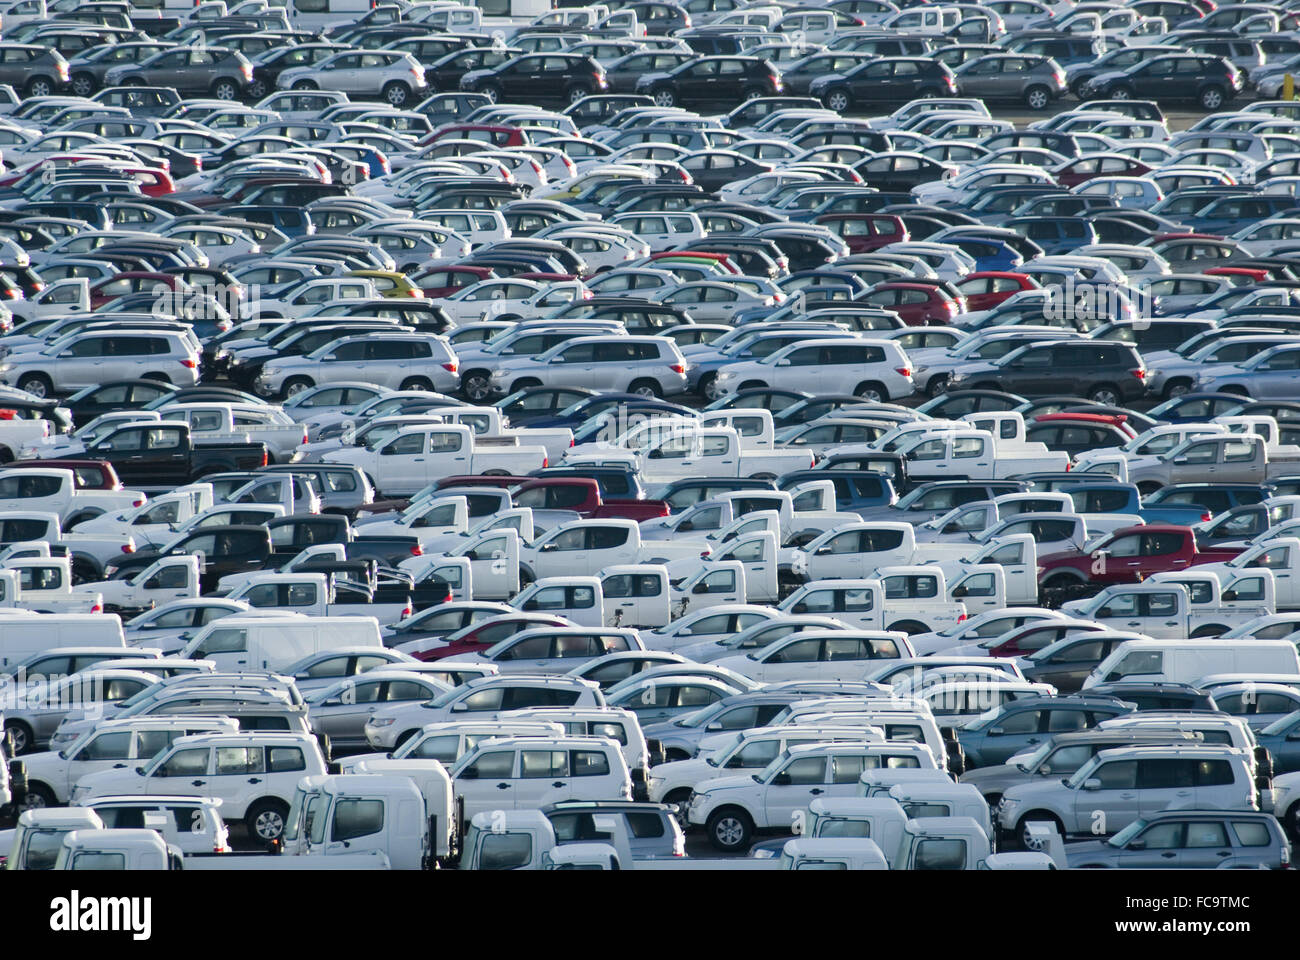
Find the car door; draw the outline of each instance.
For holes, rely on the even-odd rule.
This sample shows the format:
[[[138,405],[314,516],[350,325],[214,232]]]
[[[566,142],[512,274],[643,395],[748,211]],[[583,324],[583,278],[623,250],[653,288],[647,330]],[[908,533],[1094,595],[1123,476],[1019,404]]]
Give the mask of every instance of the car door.
[[[479,536],[474,542],[466,546],[461,554],[470,561],[470,579],[473,596],[475,600],[506,598],[514,595],[520,589],[519,574],[519,559],[521,542],[518,532],[512,529],[499,529]]]
[[[1138,759],[1123,760],[1115,759],[1100,764],[1087,780],[1096,780],[1100,786],[1094,790],[1085,789],[1081,786],[1075,792],[1075,831],[1104,835],[1113,834],[1141,815],[1141,803],[1138,785]]]
[[[385,681],[367,681],[350,682],[340,693],[321,703],[319,710],[313,711],[311,722],[314,732],[342,741],[364,742],[364,728],[365,722],[384,698]]]
[[[819,677],[825,668],[821,661],[823,644],[817,639],[787,638],[780,646],[763,657],[750,675],[762,682],[767,683]]]
[[[1139,795],[1139,813],[1144,816],[1166,810],[1172,803],[1187,807],[1196,797],[1196,761],[1184,758],[1154,758],[1148,757],[1138,760],[1137,784]],[[1119,829],[1126,824],[1116,824],[1111,829]]]
[[[410,495],[425,487],[430,481],[432,470],[432,462],[429,456],[429,434],[418,431],[397,436],[381,448],[376,480],[382,485],[385,493],[391,495]]]
[[[797,815],[802,813],[812,800],[827,793],[830,758],[826,756],[797,756],[790,759],[769,781],[763,789],[763,826],[785,830],[791,829]]]
[[[1154,869],[1179,867],[1185,841],[1187,824],[1182,821],[1162,821],[1149,826],[1133,837],[1119,853],[1117,866],[1124,869]]]

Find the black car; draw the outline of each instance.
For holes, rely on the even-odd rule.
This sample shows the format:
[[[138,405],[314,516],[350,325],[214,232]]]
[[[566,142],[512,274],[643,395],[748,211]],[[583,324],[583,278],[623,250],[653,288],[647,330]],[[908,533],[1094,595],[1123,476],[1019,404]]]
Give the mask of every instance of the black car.
[[[610,93],[632,93],[636,91],[639,78],[649,74],[669,72],[685,63],[695,59],[693,54],[680,51],[640,51],[607,62],[606,70]]]
[[[1242,91],[1245,81],[1240,71],[1222,57],[1187,54],[1172,54],[1141,63],[1117,75],[1101,75],[1093,80],[1088,91],[1090,96],[1123,100],[1139,97],[1163,102],[1194,101],[1207,111],[1216,111]]]
[[[1140,399],[1147,393],[1143,360],[1130,343],[1085,340],[1032,343],[987,364],[970,365],[950,375],[949,384],[978,389],[1007,390],[1027,396],[1038,396],[1065,393],[1106,404],[1111,404]]]
[[[1086,691],[1089,696],[1113,696],[1135,705],[1138,711],[1219,712],[1211,696],[1188,684],[1164,681],[1147,682],[1143,681],[1126,680],[1113,682],[1105,682],[1092,686]]]
[[[683,107],[711,105],[720,103],[730,105],[739,100],[778,95],[785,89],[778,69],[766,59],[738,56],[708,56],[689,61],[665,73],[655,73],[643,76],[637,82],[635,92],[649,95],[659,107]]]
[[[844,74],[829,74],[811,82],[809,93],[820,100],[830,109],[842,114],[874,104],[902,104],[914,99],[955,95],[957,89],[954,72],[945,65],[928,59],[905,57],[887,57],[867,62]]]
[[[523,54],[522,49],[507,47],[475,47],[456,51],[443,56],[426,66],[425,78],[430,92],[459,90],[461,78],[468,73],[481,70],[492,70]]]
[[[460,82],[460,90],[484,93],[491,101],[573,103],[593,94],[609,92],[605,69],[591,57],[556,52],[521,56],[506,62],[495,68],[474,70],[462,75]]]

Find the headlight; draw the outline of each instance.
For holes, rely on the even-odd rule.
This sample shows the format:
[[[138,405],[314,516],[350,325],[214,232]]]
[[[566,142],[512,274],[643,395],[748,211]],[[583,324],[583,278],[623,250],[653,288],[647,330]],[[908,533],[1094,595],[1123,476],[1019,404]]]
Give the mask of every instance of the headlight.
[[[391,725],[395,722],[395,718],[387,717],[389,718],[373,718],[367,722],[367,726],[382,727],[386,727]]]

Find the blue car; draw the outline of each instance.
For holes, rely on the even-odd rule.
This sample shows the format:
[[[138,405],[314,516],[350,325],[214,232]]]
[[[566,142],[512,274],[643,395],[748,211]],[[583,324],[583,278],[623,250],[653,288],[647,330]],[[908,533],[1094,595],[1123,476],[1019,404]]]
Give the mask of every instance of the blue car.
[[[1002,764],[1018,753],[1042,743],[1055,734],[1088,729],[1107,719],[1133,712],[1134,705],[1114,697],[1091,696],[1085,695],[1074,696],[1025,698],[1009,702],[956,732],[965,754],[968,768]]]
[[[1300,770],[1300,709],[1275,721],[1255,734],[1258,745],[1267,749],[1273,758],[1275,775]]]
[[[1166,401],[1151,409],[1147,414],[1158,421],[1169,423],[1204,422],[1226,414],[1231,410],[1241,405],[1242,397],[1238,394],[1215,392],[1197,392],[1184,394]]]

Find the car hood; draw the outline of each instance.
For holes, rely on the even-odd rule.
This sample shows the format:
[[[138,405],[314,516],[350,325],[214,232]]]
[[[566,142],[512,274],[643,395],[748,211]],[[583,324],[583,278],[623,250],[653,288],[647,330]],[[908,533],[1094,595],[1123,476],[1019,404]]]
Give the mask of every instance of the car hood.
[[[141,761],[137,764],[121,769],[110,769],[87,774],[78,779],[76,786],[84,791],[88,790],[90,795],[131,794],[143,792],[141,788],[146,782],[146,778],[136,772],[136,767],[143,767],[147,761]]]
[[[637,81],[637,87],[648,86],[654,83],[669,79],[671,74],[661,72],[644,74],[639,77]]]
[[[1033,802],[1036,798],[1050,796],[1064,789],[1063,778],[1049,776],[1035,782],[1017,784],[1007,789],[1004,795],[1004,800],[1015,800],[1027,804]]]
[[[695,790],[696,794],[734,789],[745,789],[752,788],[757,785],[752,776],[725,776],[703,780],[696,785]]]
[[[1067,861],[1067,866],[1072,867],[1079,861],[1085,859],[1092,861],[1099,855],[1113,854],[1117,850],[1106,840],[1087,840],[1069,843],[1065,845],[1065,853]]]

